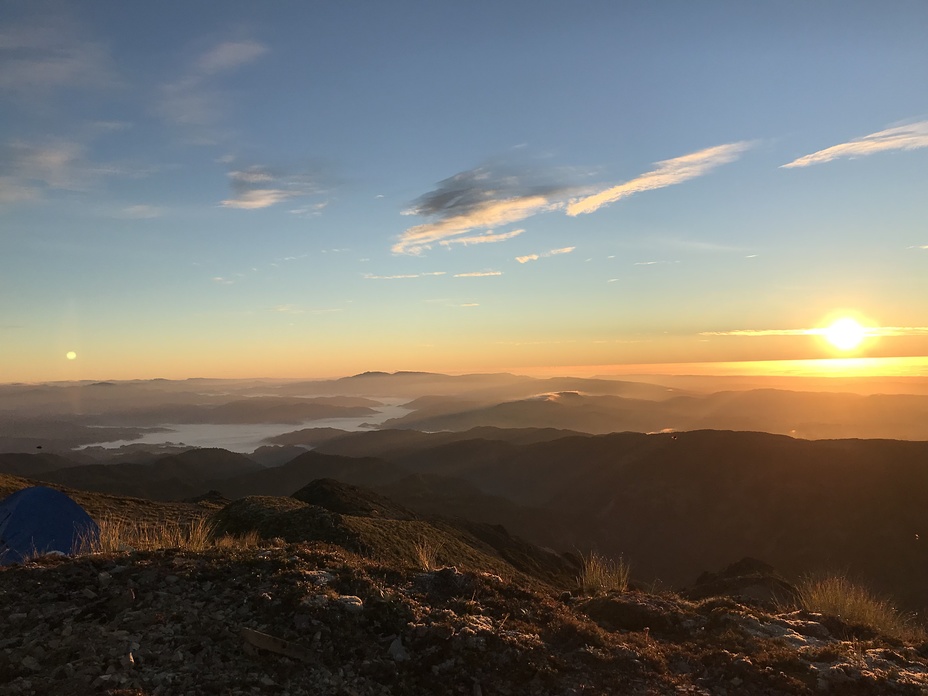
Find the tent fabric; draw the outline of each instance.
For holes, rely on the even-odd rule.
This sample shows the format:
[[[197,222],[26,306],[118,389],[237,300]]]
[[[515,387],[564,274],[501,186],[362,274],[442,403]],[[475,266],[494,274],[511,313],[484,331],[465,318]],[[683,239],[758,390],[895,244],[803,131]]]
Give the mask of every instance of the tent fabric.
[[[40,554],[52,552],[71,554],[75,552],[82,539],[99,539],[99,527],[79,504],[62,492],[41,485],[18,490],[0,502],[0,565],[10,565]]]

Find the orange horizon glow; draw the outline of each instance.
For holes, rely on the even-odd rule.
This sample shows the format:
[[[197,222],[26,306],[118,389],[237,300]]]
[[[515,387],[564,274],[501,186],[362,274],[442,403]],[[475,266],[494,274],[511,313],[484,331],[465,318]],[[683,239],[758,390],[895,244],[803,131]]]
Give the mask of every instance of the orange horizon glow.
[[[504,371],[537,376],[558,376],[569,375],[578,377],[595,375],[606,376],[703,376],[708,377],[741,376],[818,377],[928,377],[928,356],[906,357],[850,358],[830,358],[783,360],[671,363],[613,365],[606,364],[598,365],[547,366],[500,369]]]
[[[509,373],[534,377],[622,377],[639,376],[759,377],[862,378],[928,378],[928,356],[872,357],[722,361],[645,363],[606,363],[570,365],[473,366],[469,368],[432,365],[415,367],[406,365],[370,365],[364,368],[348,368],[342,371],[324,370],[312,374],[299,369],[287,374],[254,371],[249,373],[238,370],[203,371],[193,374],[156,373],[145,375],[133,375],[71,373],[45,379],[10,380],[4,383],[38,384],[52,382],[118,380],[146,380],[159,378],[175,380],[194,379],[218,379],[319,380],[334,379],[368,371],[398,372],[419,371],[455,375],[472,374]]]

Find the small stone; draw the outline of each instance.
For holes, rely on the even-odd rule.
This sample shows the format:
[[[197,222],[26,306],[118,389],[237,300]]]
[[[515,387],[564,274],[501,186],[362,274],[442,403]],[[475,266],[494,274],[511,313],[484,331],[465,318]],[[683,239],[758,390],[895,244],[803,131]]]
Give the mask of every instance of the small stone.
[[[40,671],[41,667],[38,661],[32,656],[27,656],[22,659],[21,664],[23,667],[32,671]]]
[[[102,588],[108,586],[112,579],[110,573],[104,571],[99,573],[98,578],[98,582]]]
[[[403,645],[400,637],[396,637],[391,643],[388,650],[390,657],[397,662],[403,662],[409,660],[409,654]]]
[[[87,599],[95,599],[98,595],[94,591],[89,588],[84,588],[81,594]]]
[[[363,609],[363,602],[358,596],[341,596],[336,599],[337,603],[346,609],[350,613],[360,613]]]
[[[309,581],[317,585],[326,585],[332,582],[336,579],[335,575],[327,571],[321,570],[316,570],[312,571],[308,571],[304,573],[304,577]]]

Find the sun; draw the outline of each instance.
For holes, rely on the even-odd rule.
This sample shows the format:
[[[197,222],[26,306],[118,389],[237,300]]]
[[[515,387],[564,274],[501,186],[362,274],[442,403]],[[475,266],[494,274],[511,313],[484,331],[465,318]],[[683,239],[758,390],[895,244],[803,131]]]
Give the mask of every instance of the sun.
[[[856,320],[849,317],[843,317],[836,320],[827,327],[822,330],[822,334],[828,342],[841,351],[850,351],[858,347],[867,335],[867,329]]]

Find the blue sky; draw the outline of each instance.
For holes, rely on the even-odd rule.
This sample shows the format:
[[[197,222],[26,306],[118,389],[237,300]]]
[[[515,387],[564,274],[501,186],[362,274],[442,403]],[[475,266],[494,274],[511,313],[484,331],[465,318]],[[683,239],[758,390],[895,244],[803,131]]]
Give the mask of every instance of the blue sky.
[[[82,378],[222,376],[325,376],[374,369],[474,370],[832,357],[815,330],[837,316],[854,316],[870,330],[855,356],[928,355],[928,7],[925,3],[517,2],[13,3],[0,8],[0,381]]]

